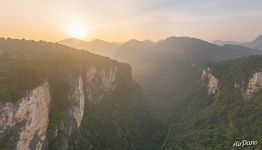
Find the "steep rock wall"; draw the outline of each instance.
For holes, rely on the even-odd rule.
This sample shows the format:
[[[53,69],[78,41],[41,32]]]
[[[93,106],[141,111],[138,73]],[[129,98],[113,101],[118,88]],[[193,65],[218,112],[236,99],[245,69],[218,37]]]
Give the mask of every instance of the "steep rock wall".
[[[76,121],[78,129],[80,125],[85,111],[84,109],[85,99],[85,95],[87,95],[87,99],[86,100],[93,102],[99,102],[103,99],[105,92],[108,92],[112,90],[116,87],[116,83],[115,82],[117,75],[117,67],[115,66],[111,68],[105,69],[98,68],[92,65],[90,65],[85,74],[86,74],[86,79],[84,82],[83,77],[79,77],[70,97],[71,104],[71,108],[70,113]]]
[[[99,102],[103,99],[104,93],[114,89],[116,87],[116,83],[115,81],[117,77],[118,69],[116,66],[106,69],[96,68],[95,66],[91,65],[86,73],[86,77],[85,86],[86,91],[85,91],[88,97],[88,100],[91,101],[95,102]]]
[[[208,90],[208,94],[211,95],[211,94],[215,94],[218,88],[218,86],[219,80],[211,73],[210,68],[206,68],[208,69],[203,70],[202,75],[202,79],[207,79],[208,83],[207,86]]]
[[[76,121],[78,129],[81,124],[82,119],[84,114],[84,99],[85,101],[84,87],[83,78],[81,77],[79,77],[78,82],[72,94],[71,100],[72,100],[71,114]]]
[[[257,92],[261,89],[262,89],[262,72],[258,72],[254,74],[253,74],[250,80],[249,81],[248,86],[246,92],[247,95],[251,95]]]
[[[52,130],[53,134],[49,143],[53,141],[52,139],[56,139],[59,140],[59,133],[65,133],[64,140],[58,149],[64,150],[68,149],[68,140],[69,138],[81,125],[84,114],[88,113],[88,109],[87,111],[85,105],[88,105],[88,102],[95,103],[100,103],[103,99],[106,93],[112,91],[117,87],[116,82],[118,75],[118,69],[119,69],[117,65],[113,65],[109,67],[105,68],[92,65],[87,65],[86,68],[77,79],[71,78],[63,82],[68,82],[69,88],[68,97],[69,98],[65,97],[65,102],[67,98],[68,100],[68,110],[63,110],[66,115],[60,122],[56,123],[56,127]],[[57,145],[58,143],[54,144]],[[66,93],[68,92],[63,92]],[[55,109],[57,108],[52,108]]]
[[[33,90],[29,92],[27,96],[23,98],[19,101],[13,104],[11,103],[0,103],[0,133],[2,136],[6,134],[11,130],[15,130],[13,128],[20,123],[21,123],[18,130],[16,143],[12,143],[15,145],[15,149],[21,150],[36,149],[42,149],[42,145],[46,138],[46,132],[49,118],[48,117],[50,99],[49,86],[47,82]]]

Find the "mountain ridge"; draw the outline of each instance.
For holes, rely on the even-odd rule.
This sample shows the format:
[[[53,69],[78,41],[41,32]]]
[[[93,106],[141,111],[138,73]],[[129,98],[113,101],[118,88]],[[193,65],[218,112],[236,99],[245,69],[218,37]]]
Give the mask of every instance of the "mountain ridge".
[[[222,46],[226,44],[235,45],[239,45],[254,49],[261,50],[262,50],[262,34],[260,35],[258,35],[253,41],[247,42],[241,42],[231,41],[227,41],[217,40],[212,43],[220,46]]]
[[[87,50],[94,53],[104,56],[108,56],[109,57],[113,55],[114,51],[114,50],[120,45],[114,42],[108,42],[103,40],[97,39],[96,39],[89,41],[85,41],[73,38],[69,38],[58,42],[60,44],[73,47],[74,48]]]

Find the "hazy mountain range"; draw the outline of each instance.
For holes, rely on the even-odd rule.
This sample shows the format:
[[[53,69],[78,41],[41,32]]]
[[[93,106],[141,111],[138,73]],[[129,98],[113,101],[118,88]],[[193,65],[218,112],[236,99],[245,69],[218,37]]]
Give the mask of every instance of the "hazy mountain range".
[[[193,62],[193,57],[201,57],[205,58],[205,61],[212,60],[230,59],[245,56],[256,54],[261,54],[262,51],[242,46],[234,45],[228,45],[218,46],[214,44],[199,39],[187,37],[171,37],[164,39],[157,42],[153,42],[148,40],[141,41],[133,39],[129,41],[119,44],[104,41],[100,40],[88,41],[83,41],[75,39],[69,39],[58,42],[65,45],[90,51],[94,53],[109,57],[125,62],[129,63],[133,67],[134,73],[144,72],[149,69],[150,66],[154,67],[159,64],[155,62],[163,56],[167,57],[183,55],[181,58],[189,59]]]
[[[125,52],[130,51],[130,50],[126,50],[132,48],[133,51],[139,50],[141,52],[145,50],[146,49],[152,49],[150,48],[156,49],[155,46],[168,40],[177,38],[178,39],[184,38],[184,40],[188,39],[192,39],[192,44],[194,41],[200,40],[200,39],[185,37],[171,37],[164,39],[157,42],[153,42],[149,40],[140,41],[138,40],[133,39],[129,41],[121,43],[111,42],[109,42],[97,39],[90,41],[85,41],[73,38],[66,39],[58,42],[58,43],[80,49],[88,50],[88,51],[99,54],[104,56],[113,57],[113,58],[119,55],[121,55],[121,50],[125,49]],[[236,45],[242,46],[241,49],[241,53],[247,51],[253,51],[250,53],[255,53],[260,52],[257,50],[262,50],[262,35],[260,35],[253,41],[244,43],[232,41],[224,41],[218,40],[211,43],[219,46],[222,46],[221,49],[226,49],[228,48],[232,50],[233,46]],[[179,47],[179,44],[183,44],[180,41],[179,42],[176,46]],[[204,43],[207,44],[211,45],[212,44],[208,42]],[[240,47],[238,47],[238,50],[240,50]]]
[[[239,45],[244,46],[250,48],[256,49],[258,50],[262,50],[262,35],[259,35],[254,41],[246,42],[229,41],[227,41],[217,40],[213,42],[214,44],[222,46],[226,44],[235,45]]]
[[[69,38],[59,42],[61,44],[73,47],[79,49],[84,49],[94,53],[99,54],[105,56],[113,56],[115,49],[119,47],[119,43],[109,42],[108,42],[101,40],[97,39],[90,41],[84,41],[77,39],[73,38]]]

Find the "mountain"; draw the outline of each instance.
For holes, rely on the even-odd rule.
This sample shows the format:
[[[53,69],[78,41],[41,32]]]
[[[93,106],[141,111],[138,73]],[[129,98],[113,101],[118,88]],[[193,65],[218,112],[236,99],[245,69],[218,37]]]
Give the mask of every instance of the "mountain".
[[[246,102],[246,98],[242,95],[247,89],[247,84],[253,73],[258,72],[261,67],[261,56],[250,56],[262,53],[260,51],[240,46],[230,45],[218,46],[199,39],[184,37],[170,37],[148,46],[142,42],[133,42],[122,49],[117,49],[122,53],[117,56],[125,59],[125,62],[130,63],[133,69],[134,79],[141,85],[145,92],[147,99],[151,104],[155,111],[156,115],[168,128],[166,129],[168,133],[160,149],[221,149],[232,149],[233,141],[245,139],[256,140],[261,140],[260,130],[257,127],[261,125],[261,119],[255,120],[256,117],[261,114],[259,96],[253,102],[252,98]],[[204,70],[217,71],[214,75],[206,75],[210,82],[206,83],[206,79],[202,79],[201,76]],[[244,132],[250,128],[251,133]],[[253,119],[249,124],[249,116]],[[238,120],[239,115],[241,115],[242,120]],[[250,136],[255,133],[255,139]],[[213,68],[213,64],[218,64]],[[255,109],[254,113],[251,109]],[[244,58],[249,56],[250,58]],[[210,69],[207,69],[209,65]]]
[[[165,123],[169,125],[168,133],[160,149],[231,149],[234,142],[238,140],[248,139],[256,141],[260,141],[262,137],[261,132],[259,128],[262,124],[262,120],[258,119],[262,112],[260,108],[262,106],[261,99],[262,80],[260,80],[260,71],[262,67],[262,56],[252,56],[245,58],[250,55],[261,54],[260,51],[240,46],[231,45],[217,46],[199,39],[184,37],[171,37],[156,43],[146,56],[137,54],[143,67],[137,74],[135,69],[140,69],[141,66],[130,63],[134,70],[134,79],[140,83],[158,115]],[[249,89],[254,89],[254,95],[248,98],[246,94]],[[206,71],[205,80],[201,77],[204,73]],[[260,145],[255,148],[260,149]]]
[[[145,100],[144,93],[138,84],[132,79],[130,66],[86,51],[78,50],[69,47],[54,43],[7,39],[1,38],[0,43],[0,75],[0,149],[75,149],[132,149],[137,150],[158,149],[166,132],[164,125],[153,117],[151,109]]]
[[[244,44],[248,47],[256,49],[262,50],[262,35],[259,36],[253,41],[249,43]]]
[[[107,42],[102,40],[97,39],[90,41],[84,41],[77,39],[73,38],[69,38],[58,42],[59,43],[67,46],[74,47],[74,48],[87,50],[96,54],[98,54],[104,56],[112,57],[113,54],[116,49],[118,48],[119,44],[111,42]]]
[[[261,51],[237,45],[230,45],[218,46],[199,39],[187,37],[170,37],[158,42],[131,40],[118,46],[112,56],[125,63],[123,63],[82,50],[78,50],[56,43],[39,42],[22,40],[0,39],[0,149],[115,149],[147,150],[206,149],[218,150],[225,149],[238,149],[243,140],[249,140],[253,145],[245,146],[241,149],[262,149],[259,143],[262,139],[261,131],[262,121],[261,117],[262,113],[262,58]]]
[[[205,60],[213,60],[230,59],[239,57],[246,56],[253,54],[258,54],[262,52],[252,49],[243,47],[239,48],[233,48],[233,46],[218,46],[199,39],[186,37],[170,37],[155,43],[148,43],[143,41],[131,40],[119,46],[114,55],[117,59],[122,59],[130,64],[137,63],[141,65],[142,63],[138,63],[136,59],[140,59],[142,61],[150,57],[155,57],[159,58],[158,55],[170,55],[175,56],[181,55],[189,57],[205,57]]]
[[[239,51],[239,53],[244,53],[242,54],[246,53],[248,56],[248,52],[250,55],[250,53],[255,55],[256,54],[262,54],[261,51],[261,50],[254,49],[239,45],[236,45],[226,44],[222,46],[223,48],[236,51]]]
[[[170,37],[160,41],[153,44],[147,44],[141,41],[135,41],[133,40],[123,44],[117,49],[115,57],[119,60],[129,63],[132,67],[135,80],[139,82],[145,91],[152,91],[149,93],[153,93],[152,98],[153,99],[157,98],[160,94],[156,94],[160,91],[157,89],[166,89],[165,92],[169,91],[170,88],[159,88],[159,86],[165,86],[170,84],[174,82],[174,77],[184,76],[183,74],[186,72],[190,72],[190,68],[196,68],[202,64],[206,62],[232,59],[255,54],[261,54],[261,52],[259,51],[243,47],[229,46],[230,45],[222,46],[218,46],[199,39],[186,37]]]
[[[146,57],[147,57],[148,54],[150,54],[150,50],[154,45],[154,43],[150,41],[140,41],[133,39],[124,43],[117,48],[113,56],[115,58],[118,60],[126,62],[133,64],[139,65],[140,66],[144,64],[139,61],[143,58]]]
[[[225,41],[217,40],[212,43],[220,46],[222,46],[227,44],[232,45],[239,45],[254,49],[261,50],[262,50],[262,35],[259,35],[254,41],[248,42],[239,42],[229,41]]]
[[[217,40],[213,42],[213,44],[221,46],[223,46],[227,44],[230,45],[240,45],[243,43],[234,41],[227,41]]]

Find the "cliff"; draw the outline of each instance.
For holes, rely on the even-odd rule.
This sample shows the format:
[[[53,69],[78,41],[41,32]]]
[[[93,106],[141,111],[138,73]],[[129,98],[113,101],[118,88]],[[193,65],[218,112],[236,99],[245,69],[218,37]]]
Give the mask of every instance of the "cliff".
[[[5,136],[10,137],[11,132],[17,131],[15,138],[13,142],[15,148],[18,149],[24,150],[32,148],[33,149],[42,149],[42,145],[46,138],[46,132],[48,125],[49,118],[48,117],[50,99],[49,86],[47,81],[40,86],[33,90],[28,93],[28,95],[17,102],[13,104],[11,103],[0,103],[0,110],[1,114],[0,119],[0,130],[1,138]]]
[[[219,80],[211,73],[210,68],[206,68],[208,69],[204,69],[202,72],[202,79],[207,79],[207,84],[208,92],[209,96],[211,94],[215,94],[218,88],[218,86]]]
[[[147,142],[141,143],[142,140],[151,141],[155,129],[153,125],[149,124],[153,119],[150,115],[149,110],[145,101],[143,92],[139,86],[131,77],[131,67],[126,64],[120,63],[116,61],[84,51],[76,50],[72,48],[53,43],[39,42],[20,40],[0,39],[1,50],[0,61],[0,149],[36,150],[47,149],[105,149],[109,147],[113,149],[147,149],[146,146],[152,148]],[[145,131],[148,133],[140,134]]]
[[[81,125],[84,115],[89,112],[85,105],[90,105],[90,103],[100,103],[104,100],[104,96],[108,93],[113,92],[117,85],[116,81],[119,76],[119,70],[122,69],[118,66],[111,66],[107,68],[100,68],[92,64],[92,65],[85,65],[85,71],[82,72],[80,76],[75,79],[71,81],[66,81],[69,85],[67,90],[68,94],[64,98],[68,100],[68,104],[65,109],[56,108],[60,106],[56,106],[52,109],[57,109],[52,112],[51,110],[50,114],[55,116],[59,113],[61,113],[67,117],[59,118],[49,124],[55,124],[55,126],[49,128],[49,133],[51,133],[48,137],[53,140],[49,144],[54,149],[58,148],[64,149],[68,149],[69,137],[75,132],[76,132]],[[59,136],[63,136],[64,140],[62,146],[58,143],[62,138]],[[54,101],[53,105],[57,105]]]
[[[251,78],[248,81],[247,87],[245,91],[245,96],[246,94],[249,98],[250,97],[256,93],[260,90],[262,89],[262,72],[257,72],[253,74],[252,74]],[[206,79],[207,81],[208,94],[215,94],[218,89],[218,85],[219,81],[212,73],[210,68],[208,66],[208,68],[203,70],[202,73],[202,79]],[[238,88],[244,85],[242,80],[240,81],[235,81],[237,82],[233,84],[234,88]],[[232,76],[232,80],[234,80],[234,76]],[[238,83],[242,83],[243,84],[238,84]]]
[[[28,94],[20,100],[13,104],[9,102],[0,104],[0,110],[1,114],[0,119],[0,132],[2,137],[7,136],[13,130],[17,130],[18,134],[16,136],[16,140],[12,141],[17,144],[13,148],[20,149],[42,149],[43,142],[45,142],[46,138],[46,131],[48,126],[49,120],[48,113],[49,115],[49,105],[51,100],[49,84],[48,82],[44,82],[41,86],[27,92]],[[89,65],[86,73],[85,82],[81,75],[76,82],[72,85],[72,89],[68,97],[70,103],[68,107],[69,107],[68,112],[70,122],[59,122],[63,124],[60,129],[56,128],[54,137],[56,139],[58,130],[64,130],[70,137],[72,130],[80,127],[83,116],[85,112],[84,106],[86,101],[95,102],[100,102],[103,98],[105,93],[113,90],[116,86],[115,81],[117,77],[117,67],[110,68],[104,69],[99,69],[92,65]],[[66,144],[63,148],[67,149]],[[86,94],[87,98],[84,98]],[[66,129],[63,127],[66,126]]]
[[[246,94],[250,96],[254,94],[260,90],[261,88],[262,90],[262,72],[257,72],[253,74],[248,83],[248,88],[247,86]]]
[[[164,150],[175,149],[212,149],[216,150],[227,149],[232,149],[232,146],[238,138],[243,139],[254,139],[258,141],[262,140],[261,130],[262,122],[261,116],[262,112],[262,101],[261,78],[262,56],[251,56],[233,60],[214,62],[202,65],[193,76],[198,76],[198,80],[187,80],[187,83],[191,86],[185,87],[186,84],[178,85],[186,92],[179,92],[177,98],[182,99],[180,104],[177,104],[178,100],[175,99],[177,103],[172,109],[175,110],[174,117],[168,137],[167,141],[163,147]],[[261,145],[255,145],[251,147],[243,147],[243,149],[261,149]],[[202,80],[199,79],[202,72]],[[247,98],[245,94],[251,94]],[[208,95],[215,93],[215,96]],[[202,82],[204,77],[206,82]],[[202,68],[207,68],[203,70],[199,70]]]

